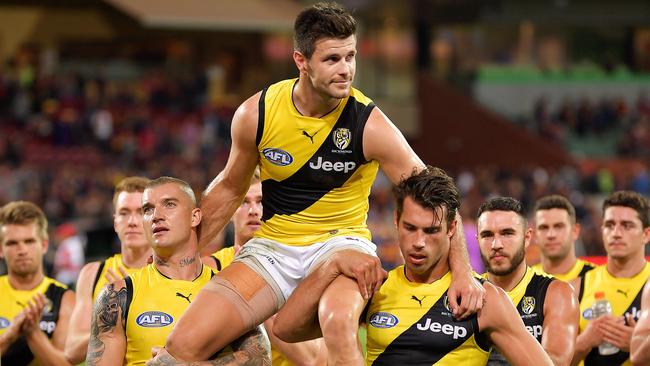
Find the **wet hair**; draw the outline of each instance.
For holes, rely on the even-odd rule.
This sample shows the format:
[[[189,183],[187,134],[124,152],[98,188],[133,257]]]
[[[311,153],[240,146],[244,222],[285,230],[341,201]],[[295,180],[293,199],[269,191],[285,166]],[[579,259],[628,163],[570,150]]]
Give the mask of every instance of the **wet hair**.
[[[142,193],[150,180],[147,178],[139,176],[131,176],[123,179],[115,186],[113,198],[113,207],[115,207],[117,202],[118,197],[121,192],[125,192],[129,193],[138,192]]]
[[[637,213],[644,229],[650,226],[650,205],[647,199],[642,195],[633,191],[617,191],[608,196],[603,203],[603,214],[608,207],[617,206],[627,207],[635,210]]]
[[[522,223],[525,229],[527,225],[527,219],[523,208],[523,204],[518,200],[514,198],[510,197],[494,197],[486,201],[480,206],[478,211],[477,218],[479,218],[484,212],[497,211],[508,211],[515,212],[522,219]]]
[[[447,207],[446,219],[448,227],[453,221],[456,215],[456,212],[460,205],[460,194],[452,178],[448,176],[444,170],[432,166],[428,166],[419,172],[415,170],[410,177],[402,179],[398,185],[393,188],[393,192],[395,199],[397,216],[398,222],[401,217],[403,211],[404,201],[406,197],[410,197],[422,207],[430,209],[435,213],[437,208]]]
[[[543,197],[536,201],[534,209],[534,213],[540,210],[561,209],[565,210],[568,214],[571,223],[574,224],[576,223],[576,214],[575,209],[568,199],[563,196],[559,195],[549,195]]]
[[[0,208],[0,227],[7,225],[28,225],[33,223],[36,224],[37,230],[37,235],[43,240],[48,240],[48,235],[47,231],[48,227],[48,223],[44,212],[36,205],[30,202],[24,201],[14,201],[6,204]],[[2,239],[2,234],[0,230],[0,242]]]
[[[193,190],[189,184],[185,181],[177,178],[166,176],[162,176],[152,180],[147,183],[145,189],[149,189],[155,187],[166,184],[174,184],[178,185],[181,190],[189,197],[194,206],[196,206],[197,202],[195,194]]]
[[[294,48],[308,59],[313,55],[315,48],[315,43],[322,38],[329,38],[344,39],[356,33],[357,23],[353,16],[340,5],[332,2],[320,2],[302,11],[297,17],[294,24]]]

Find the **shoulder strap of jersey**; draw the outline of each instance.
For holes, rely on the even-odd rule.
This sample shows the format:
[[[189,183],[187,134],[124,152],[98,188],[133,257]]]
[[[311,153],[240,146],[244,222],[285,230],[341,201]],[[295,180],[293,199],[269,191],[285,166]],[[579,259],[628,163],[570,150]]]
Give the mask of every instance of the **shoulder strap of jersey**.
[[[223,270],[222,269],[222,264],[218,257],[215,255],[210,256],[215,260],[217,269],[219,271]]]
[[[584,294],[585,282],[586,282],[585,280],[587,273],[586,273],[578,278],[580,278],[580,288],[578,296],[578,302],[580,303],[582,299]]]
[[[583,277],[586,273],[595,268],[595,266],[590,263],[584,261],[583,266],[578,276],[581,277]]]
[[[358,116],[356,126],[356,130],[354,136],[355,142],[354,146],[359,146],[360,148],[354,152],[357,156],[359,161],[368,162],[363,152],[363,134],[365,126],[370,114],[376,105],[372,101],[366,105]]]
[[[132,302],[134,293],[134,290],[132,278],[128,275],[125,279],[125,283],[127,292],[127,297],[125,306],[126,312],[122,318],[126,320],[123,322],[123,326],[126,330],[126,327],[130,306]]]
[[[54,316],[53,322],[57,322],[58,320],[60,307],[61,307],[62,298],[64,294],[68,289],[67,287],[63,287],[54,282],[51,282],[44,294],[46,298],[52,302],[50,311]]]
[[[98,284],[99,280],[101,277],[101,275],[106,263],[106,260],[103,260],[100,264],[97,271],[93,284],[92,289],[91,295],[95,293],[97,284]]]
[[[256,145],[259,146],[263,135],[265,120],[265,97],[268,87],[267,87],[262,90],[259,101],[258,108],[258,122],[256,136]]]

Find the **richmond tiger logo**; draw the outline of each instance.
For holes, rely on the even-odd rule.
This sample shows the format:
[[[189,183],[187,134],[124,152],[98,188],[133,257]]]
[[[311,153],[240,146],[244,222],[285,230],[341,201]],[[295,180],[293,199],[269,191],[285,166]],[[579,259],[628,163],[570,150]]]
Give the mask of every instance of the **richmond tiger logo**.
[[[525,298],[524,296],[522,303],[521,308],[524,313],[528,315],[532,313],[534,311],[535,307],[535,298],[531,296],[526,296]]]
[[[337,128],[333,133],[333,141],[336,147],[337,147],[341,150],[345,150],[349,145],[351,140],[351,132],[349,129],[345,128]]]

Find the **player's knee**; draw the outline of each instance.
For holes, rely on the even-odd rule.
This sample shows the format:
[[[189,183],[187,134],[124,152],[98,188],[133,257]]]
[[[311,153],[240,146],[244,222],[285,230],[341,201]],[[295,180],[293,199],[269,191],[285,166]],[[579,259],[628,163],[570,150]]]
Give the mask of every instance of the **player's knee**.
[[[319,307],[319,320],[323,334],[326,339],[331,339],[344,341],[348,341],[351,339],[355,339],[358,328],[358,316],[354,308],[349,306],[342,306],[342,304],[322,303]]]
[[[195,360],[199,357],[199,349],[198,349],[190,344],[190,334],[181,334],[177,332],[172,331],[168,337],[166,341],[165,347],[169,353],[177,359],[186,361]]]
[[[271,330],[274,336],[285,342],[292,343],[297,342],[295,341],[293,335],[289,327],[284,326],[283,322],[278,322],[277,319],[276,319]]]

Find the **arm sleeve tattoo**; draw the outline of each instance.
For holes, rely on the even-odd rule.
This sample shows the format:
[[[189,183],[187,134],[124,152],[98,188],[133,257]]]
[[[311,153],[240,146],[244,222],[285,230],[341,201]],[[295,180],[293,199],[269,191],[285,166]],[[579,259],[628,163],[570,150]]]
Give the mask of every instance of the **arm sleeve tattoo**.
[[[93,307],[93,311],[91,327],[91,331],[86,361],[88,366],[94,365],[101,360],[105,350],[105,346],[102,341],[103,333],[108,333],[113,331],[120,316],[122,325],[125,324],[127,292],[126,287],[116,291],[113,284],[109,284],[101,293]]]

